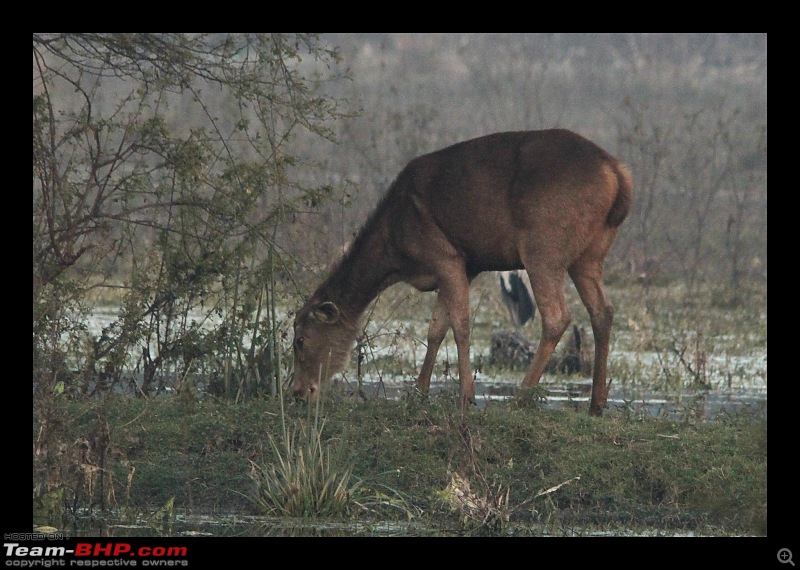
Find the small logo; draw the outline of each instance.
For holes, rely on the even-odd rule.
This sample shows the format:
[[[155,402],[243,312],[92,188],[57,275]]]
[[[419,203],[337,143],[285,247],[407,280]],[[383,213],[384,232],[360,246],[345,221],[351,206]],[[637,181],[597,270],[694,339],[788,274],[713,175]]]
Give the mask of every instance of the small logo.
[[[792,552],[787,548],[782,548],[778,550],[777,555],[778,560],[782,563],[790,563],[794,568],[795,564],[792,560]]]

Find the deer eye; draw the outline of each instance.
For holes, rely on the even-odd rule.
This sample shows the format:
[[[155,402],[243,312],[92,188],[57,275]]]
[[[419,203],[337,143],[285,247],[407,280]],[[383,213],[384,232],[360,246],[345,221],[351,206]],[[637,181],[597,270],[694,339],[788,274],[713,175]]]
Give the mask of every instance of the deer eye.
[[[295,346],[298,350],[302,349],[304,341],[304,337],[300,337],[295,340]]]

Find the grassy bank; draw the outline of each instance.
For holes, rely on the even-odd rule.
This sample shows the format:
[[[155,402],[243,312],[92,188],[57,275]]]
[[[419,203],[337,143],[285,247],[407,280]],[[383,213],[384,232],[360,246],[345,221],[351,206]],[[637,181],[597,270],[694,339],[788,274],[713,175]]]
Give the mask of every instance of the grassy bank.
[[[621,528],[694,531],[699,533],[766,535],[766,406],[710,422],[649,419],[610,409],[603,418],[591,418],[585,412],[493,405],[461,415],[451,392],[423,400],[413,394],[399,402],[375,400],[364,403],[332,396],[315,407],[264,399],[240,405],[207,397],[202,400],[182,396],[149,400],[115,397],[87,402],[61,400],[34,412],[34,468],[63,508],[34,509],[34,522],[69,529],[78,514],[114,512],[135,518],[169,504],[167,512],[277,514],[264,501],[266,471],[275,466],[296,461],[299,448],[307,470],[314,445],[325,454],[315,459],[328,477],[344,479],[345,507],[337,517],[338,521],[400,520],[460,533],[505,533],[544,527],[552,532],[572,528]],[[291,450],[286,437],[296,439]]]

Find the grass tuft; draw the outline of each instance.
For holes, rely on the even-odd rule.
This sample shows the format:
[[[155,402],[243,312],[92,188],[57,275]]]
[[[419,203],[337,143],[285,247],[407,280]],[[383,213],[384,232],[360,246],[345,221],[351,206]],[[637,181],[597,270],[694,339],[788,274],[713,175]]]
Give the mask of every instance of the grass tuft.
[[[280,444],[270,434],[269,439],[275,457],[274,461],[260,465],[251,461],[251,478],[256,485],[254,501],[264,514],[281,516],[304,517],[338,516],[349,515],[362,482],[352,475],[353,465],[342,457],[329,442],[323,442],[324,421],[317,425],[310,426],[304,422],[298,422],[294,428],[288,428],[284,433],[284,441]]]

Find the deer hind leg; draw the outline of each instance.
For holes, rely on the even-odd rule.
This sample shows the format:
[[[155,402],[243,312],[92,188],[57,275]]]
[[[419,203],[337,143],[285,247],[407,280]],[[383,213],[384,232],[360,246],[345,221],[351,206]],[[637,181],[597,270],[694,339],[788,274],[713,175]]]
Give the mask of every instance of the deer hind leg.
[[[564,271],[553,272],[531,266],[528,271],[535,300],[538,306],[541,317],[541,326],[542,332],[540,342],[532,360],[526,372],[522,387],[537,386],[557,344],[571,321],[569,310],[564,297],[563,286],[565,275]]]
[[[426,353],[424,360],[417,382],[417,386],[422,393],[427,394],[429,390],[430,381],[435,362],[436,357],[441,344],[446,336],[447,331],[450,327],[450,323],[444,303],[441,295],[437,295],[437,300],[433,310],[428,332]]]
[[[589,252],[570,267],[569,272],[583,303],[586,307],[590,317],[595,343],[595,351],[592,394],[589,413],[596,416],[601,415],[603,409],[607,407],[608,387],[606,383],[607,369],[607,360],[609,351],[610,337],[614,313],[614,309],[606,294],[602,279],[602,257],[592,256]]]

